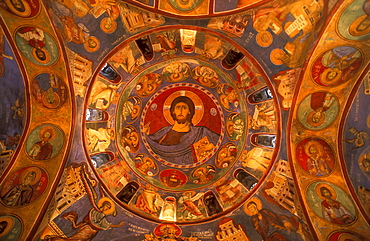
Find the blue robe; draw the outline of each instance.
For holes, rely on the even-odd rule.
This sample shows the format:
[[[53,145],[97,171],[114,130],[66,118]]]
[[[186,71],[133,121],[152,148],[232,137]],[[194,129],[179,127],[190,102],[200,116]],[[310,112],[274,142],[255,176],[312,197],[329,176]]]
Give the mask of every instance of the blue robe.
[[[179,144],[171,145],[163,145],[158,143],[157,141],[167,134],[172,128],[172,126],[167,126],[162,128],[155,133],[147,136],[147,141],[153,152],[157,154],[159,157],[168,162],[181,165],[187,165],[192,164],[198,161],[194,158],[192,149],[192,145],[207,135],[208,141],[216,145],[220,136],[220,135],[210,130],[206,127],[200,126],[191,126],[190,131],[183,135],[180,140]]]

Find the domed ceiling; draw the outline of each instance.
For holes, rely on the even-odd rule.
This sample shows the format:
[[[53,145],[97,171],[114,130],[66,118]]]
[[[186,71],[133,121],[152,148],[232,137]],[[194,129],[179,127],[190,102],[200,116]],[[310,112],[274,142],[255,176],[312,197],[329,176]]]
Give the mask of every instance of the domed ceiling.
[[[288,1],[204,0],[49,1],[27,0],[2,0],[0,4],[1,27],[0,112],[2,123],[0,129],[0,240],[130,240],[134,241],[185,240],[366,240],[370,233],[370,160],[369,134],[370,122],[368,61],[370,32],[369,17],[369,1],[292,0]]]

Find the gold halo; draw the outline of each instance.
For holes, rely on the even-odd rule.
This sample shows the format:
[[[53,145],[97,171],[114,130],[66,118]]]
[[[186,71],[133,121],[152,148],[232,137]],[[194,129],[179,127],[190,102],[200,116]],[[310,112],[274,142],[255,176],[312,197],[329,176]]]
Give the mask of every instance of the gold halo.
[[[343,233],[338,236],[338,241],[344,241],[349,240],[356,241],[360,241],[360,239],[359,239],[355,236],[351,234],[347,233]]]
[[[195,67],[192,71],[192,77],[198,82],[204,86],[208,87],[213,88],[217,87],[219,83],[219,77],[216,71],[210,67],[202,65]],[[211,77],[207,76],[203,76],[200,72],[201,69],[205,69],[209,71],[210,72],[212,76]]]
[[[226,130],[229,136],[233,136],[232,135],[234,131],[233,126],[234,126],[234,122],[232,121],[228,121],[226,125]]]
[[[338,69],[334,69],[334,70],[330,68],[325,69],[321,74],[320,77],[321,82],[328,85],[334,84],[339,80],[342,75],[342,71]],[[327,76],[329,72],[331,72],[332,71],[336,71],[338,73],[336,77],[334,79],[330,80],[328,80]]]
[[[46,126],[45,126],[40,130],[39,135],[39,139],[42,140],[43,136],[46,131],[50,131],[51,132],[51,136],[48,141],[49,141],[53,140],[56,136],[56,132],[54,127],[49,125]]]
[[[140,112],[140,106],[139,105],[135,105],[134,104],[133,109],[134,110],[136,110],[136,113],[133,114],[133,111],[132,111],[131,115],[133,120],[134,119],[138,116],[139,116]]]
[[[190,74],[190,68],[186,63],[178,61],[174,62],[173,62],[167,65],[163,68],[162,75],[164,77],[165,74],[169,74],[169,78],[163,78],[164,79],[167,81],[172,82],[177,82],[181,81],[185,78],[187,78]],[[185,67],[185,70],[182,71],[178,73],[173,73],[173,71],[168,67],[171,67],[175,65],[180,65],[181,68]],[[176,76],[177,75],[179,76]]]
[[[96,37],[92,36],[91,36],[87,38],[84,43],[84,48],[89,52],[94,52],[98,50],[100,46],[100,42]],[[88,42],[89,38],[90,39],[94,40],[97,44],[94,48],[89,47]]]
[[[199,169],[200,170],[203,170],[203,173],[206,173],[207,171],[205,167],[200,167],[196,169],[195,169],[192,175],[193,177],[197,176],[198,177],[197,173]]]
[[[361,155],[358,159],[358,163],[361,169],[366,172],[370,171],[369,169],[365,168],[363,164],[363,160],[367,157],[370,157],[370,151],[369,151],[366,153]]]
[[[321,123],[322,125],[325,119],[325,113],[323,112],[321,113],[322,115],[319,122],[313,122],[312,118],[316,111],[314,110],[313,110],[308,114],[307,118],[307,122],[310,126],[315,127],[317,127],[321,125]]]
[[[102,19],[100,23],[100,27],[102,31],[109,34],[109,33],[113,33],[116,29],[117,28],[117,24],[115,20],[110,20],[112,21],[111,24],[112,24],[110,28],[106,28],[106,23],[109,18],[110,17],[105,17],[107,18]]]
[[[250,216],[254,215],[249,211],[247,207],[248,207],[249,203],[252,202],[256,203],[257,209],[260,210],[262,209],[262,204],[260,200],[260,199],[257,198],[257,197],[253,197],[245,203],[243,207],[244,212],[249,216]]]
[[[318,183],[315,188],[316,193],[320,199],[325,200],[325,199],[321,194],[320,189],[321,187],[325,187],[329,190],[332,195],[332,199],[335,200],[336,200],[337,196],[336,191],[329,185],[325,183]]]
[[[140,139],[138,132],[137,133],[136,128],[131,134],[132,137],[133,135],[136,139],[137,140],[137,144],[135,143],[137,147]]]
[[[106,210],[102,212],[106,215],[111,215],[115,216],[116,211],[115,206],[115,205],[112,200],[107,197],[105,197],[101,198],[98,202],[98,208],[100,208],[100,207],[104,201],[108,201],[111,205],[111,208],[107,210]]]
[[[267,21],[268,16],[264,15],[262,16],[261,16],[255,19],[253,24],[253,28],[258,32],[264,31],[267,30],[268,26],[268,24],[266,24],[266,19]]]
[[[46,50],[48,49],[42,48],[42,49],[45,54],[45,60],[40,60],[37,55],[36,52],[36,48],[32,48],[32,55],[35,60],[40,63],[45,64],[49,63],[50,61],[50,55],[48,51]]]
[[[21,1],[23,4],[25,8],[25,11],[23,12],[18,11],[13,5],[10,0],[5,0],[5,2],[7,6],[12,12],[18,16],[23,17],[28,17],[31,13],[31,9],[29,5],[26,1],[22,0]]]
[[[261,46],[262,47],[267,47],[271,45],[273,40],[272,39],[272,34],[268,31],[262,31],[257,33],[256,40],[257,44]],[[262,40],[263,35],[267,35],[269,38],[267,42]]]
[[[173,82],[177,82],[182,80],[183,76],[183,73],[177,73],[178,75],[178,77],[174,76],[177,75],[172,73],[170,76],[170,78]]]
[[[370,31],[370,26],[364,31],[359,32],[359,31],[356,30],[357,26],[368,16],[366,14],[357,18],[350,24],[349,29],[349,33],[353,36],[361,36],[369,33]]]
[[[42,100],[43,104],[49,108],[56,108],[58,107],[60,103],[60,99],[59,95],[54,92],[53,91],[53,95],[56,100],[55,102],[51,104],[47,102],[46,98],[47,100],[46,95],[49,94],[45,91],[43,95],[41,96],[43,97]]]
[[[324,153],[322,145],[318,141],[314,140],[311,140],[307,142],[304,146],[304,150],[307,156],[312,156],[309,153],[309,148],[312,144],[316,144],[315,145],[317,148],[320,156],[321,155]]]
[[[271,62],[275,65],[282,65],[283,63],[280,59],[276,58],[279,57],[280,57],[280,56],[285,54],[283,50],[278,48],[273,50],[272,50],[270,54],[270,58]]]
[[[4,221],[7,222],[8,225],[7,226],[0,235],[0,237],[1,237],[7,234],[8,232],[9,234],[10,229],[12,229],[14,225],[14,222],[13,218],[9,217],[1,216],[0,218],[0,222]]]
[[[190,98],[193,102],[195,106],[195,113],[192,120],[194,126],[196,126],[201,120],[203,116],[204,112],[204,107],[203,103],[201,99],[198,95],[193,92],[185,90],[184,91],[180,90],[173,93],[169,96],[167,98],[164,103],[163,110],[163,114],[168,123],[172,125],[174,124],[174,120],[173,120],[170,112],[170,108],[172,101],[176,98],[180,96],[186,96]],[[200,108],[196,108],[200,106],[202,107]]]
[[[36,175],[35,179],[31,182],[28,184],[32,186],[33,185],[39,181],[41,177],[42,174],[40,169],[37,167],[30,167],[28,168],[21,173],[19,179],[20,179],[20,183],[22,183],[22,182],[27,175],[31,172],[35,172],[36,174]]]

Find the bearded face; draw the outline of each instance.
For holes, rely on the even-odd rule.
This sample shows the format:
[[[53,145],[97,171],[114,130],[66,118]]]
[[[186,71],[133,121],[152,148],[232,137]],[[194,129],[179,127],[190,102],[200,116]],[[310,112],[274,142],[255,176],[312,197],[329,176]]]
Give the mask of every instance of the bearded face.
[[[173,112],[173,116],[176,122],[180,124],[184,124],[187,122],[189,122],[190,112],[189,106],[187,104],[183,102],[180,102],[176,104]]]

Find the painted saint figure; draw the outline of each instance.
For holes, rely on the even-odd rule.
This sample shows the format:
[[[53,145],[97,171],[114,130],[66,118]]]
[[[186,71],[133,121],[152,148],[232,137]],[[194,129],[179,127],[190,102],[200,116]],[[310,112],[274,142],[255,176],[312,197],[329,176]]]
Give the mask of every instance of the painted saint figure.
[[[131,153],[135,153],[139,148],[139,135],[135,128],[132,126],[127,126],[122,130],[121,137],[121,143],[125,150]]]
[[[358,17],[353,21],[349,27],[349,33],[353,36],[362,36],[368,34],[370,31],[370,0],[366,0],[363,5],[362,8],[362,9],[365,14],[362,15]]]
[[[102,152],[106,151],[109,147],[111,143],[115,136],[114,131],[112,128],[100,128],[97,130],[90,128],[86,130],[86,137],[87,141],[88,149],[91,153],[98,152]]]
[[[250,124],[252,129],[254,130],[258,130],[266,132],[273,131],[275,130],[276,126],[276,119],[274,106],[271,102],[269,103],[264,103],[260,105],[255,105],[254,113],[251,119],[250,118],[251,122]]]
[[[123,222],[116,225],[109,222],[106,217],[110,215],[116,216],[116,212],[114,203],[107,197],[104,197],[99,200],[97,207],[92,208],[89,212],[80,223],[76,223],[78,218],[78,214],[74,211],[67,212],[61,217],[70,221],[72,224],[73,229],[79,229],[76,233],[69,237],[45,236],[44,241],[50,241],[73,240],[88,241],[93,239],[97,234],[101,230],[107,230],[116,227],[120,227],[125,223]]]
[[[162,198],[155,187],[148,184],[147,184],[145,188],[142,192],[137,198],[135,205],[138,208],[143,211],[156,217],[161,209],[163,205],[163,201],[164,202]]]
[[[328,68],[322,72],[321,80],[324,84],[328,84],[337,82],[341,78],[348,79],[350,75],[349,74],[347,69],[351,66],[353,70],[357,69],[358,64],[356,64],[362,57],[360,51],[353,47],[347,46],[339,46],[325,53],[322,58],[322,65]],[[342,77],[343,75],[348,77]],[[346,70],[346,72],[342,72]]]
[[[94,187],[96,186],[96,180],[92,179],[91,175],[87,174],[87,169],[84,163],[80,165],[82,168],[81,173],[81,177],[83,185],[82,189],[86,190],[87,196],[89,202],[85,202],[83,205],[87,203],[91,208],[82,220],[78,217],[78,213],[75,211],[69,211],[65,213],[60,217],[71,222],[72,224],[72,228],[77,230],[72,234],[52,235],[46,235],[43,240],[46,241],[59,241],[64,240],[77,241],[92,241],[99,231],[104,230],[108,230],[112,228],[117,228],[122,226],[125,222],[121,222],[118,224],[111,224],[107,218],[109,216],[116,216],[117,213],[115,204],[110,198],[106,197],[99,197]]]
[[[122,110],[122,116],[125,122],[128,123],[132,123],[136,121],[141,111],[141,100],[139,97],[135,96],[130,98],[124,102]]]
[[[320,148],[317,146],[321,144],[315,141],[311,141],[306,144],[305,151],[309,158],[307,160],[307,169],[310,174],[318,176],[323,176],[329,174],[331,170],[330,166],[328,164],[320,152]]]
[[[212,180],[216,172],[215,167],[211,165],[205,165],[207,166],[203,166],[199,167],[193,171],[191,176],[195,179],[191,181],[194,183],[199,184],[205,184],[211,181]]]
[[[186,63],[182,62],[173,62],[164,67],[162,73],[163,79],[169,82],[178,82],[182,81],[186,79],[190,76],[191,72],[189,67]]]
[[[30,202],[34,191],[30,183],[34,182],[36,178],[36,172],[32,171],[25,176],[21,183],[15,186],[8,191],[1,199],[3,203],[9,206],[21,206]]]
[[[216,87],[219,83],[219,79],[218,75],[215,70],[207,66],[197,66],[197,67],[193,69],[193,78],[198,82],[204,86],[212,88]]]
[[[181,211],[180,209],[182,219],[187,220],[194,220],[203,217],[203,213],[201,212],[200,207],[203,205],[202,200],[204,193],[200,193],[196,194],[195,191],[184,191],[183,196],[179,198],[178,203],[184,207]],[[197,203],[197,204],[194,203],[198,202]]]
[[[297,113],[297,117],[300,122],[305,128],[313,130],[317,130],[326,128],[334,122],[337,117],[339,108],[339,104],[336,98],[336,96],[328,92],[322,91],[318,91],[320,92],[315,92],[307,96],[303,99],[299,105],[298,111]]]
[[[152,176],[154,175],[153,171],[157,170],[157,167],[154,161],[149,157],[142,154],[140,154],[135,157],[136,162],[135,167],[142,173],[148,176]]]
[[[44,33],[41,29],[34,27],[23,27],[18,30],[18,34],[31,48],[32,46],[32,53],[34,57],[37,61],[42,62],[42,63],[47,62],[50,60],[50,56],[48,52],[44,47],[46,46],[45,34]]]
[[[159,42],[154,44],[153,43],[154,51],[156,52],[160,52],[164,59],[168,59],[172,57],[176,54],[177,51],[176,44],[175,30],[171,30],[173,31],[166,31],[162,33],[159,33],[156,37]]]
[[[345,225],[350,223],[354,221],[354,217],[353,215],[343,204],[336,200],[336,193],[334,189],[330,186],[326,184],[318,184],[316,187],[316,192],[319,197],[324,200],[321,203],[322,215],[324,219],[332,223]]]
[[[193,126],[192,119],[195,113],[195,106],[193,101],[187,96],[178,96],[172,101],[170,109],[171,116],[174,121],[174,125],[164,127],[153,134],[148,135],[150,121],[144,128],[144,132],[147,133],[147,140],[149,145],[156,154],[168,162],[179,164],[191,164],[201,160],[197,160],[196,156],[200,156],[197,153],[212,151],[217,143],[220,135],[203,126]],[[203,145],[196,145],[198,148],[195,153],[194,144],[201,140]]]
[[[40,160],[45,160],[50,159],[53,152],[53,147],[50,143],[49,141],[53,139],[56,135],[56,133],[53,127],[49,126],[45,127],[40,131],[39,135],[40,141],[36,142],[31,148],[28,153],[33,159]]]
[[[313,111],[309,113],[308,118],[308,123],[314,126],[319,125],[324,121],[325,117],[324,112],[329,109],[335,100],[334,97],[327,93],[323,92],[317,92],[312,94],[311,100],[310,104]]]
[[[217,90],[220,95],[220,101],[222,105],[226,110],[231,111],[235,110],[239,105],[238,93],[237,92],[233,87],[229,86],[224,84],[225,85],[220,85],[217,89]]]
[[[243,118],[240,114],[236,113],[232,113],[228,116],[227,121],[227,133],[230,140],[235,141],[240,140],[243,135],[245,131],[245,123]]]
[[[298,233],[302,238],[307,235],[302,231],[301,224],[296,216],[290,217],[283,215],[277,214],[269,210],[262,208],[262,204],[260,200],[256,198],[252,198],[250,201],[245,204],[244,209],[245,213],[251,217],[251,221],[255,229],[262,237],[264,241],[277,240],[283,241],[287,240],[287,236],[289,235],[290,240],[299,240]]]

